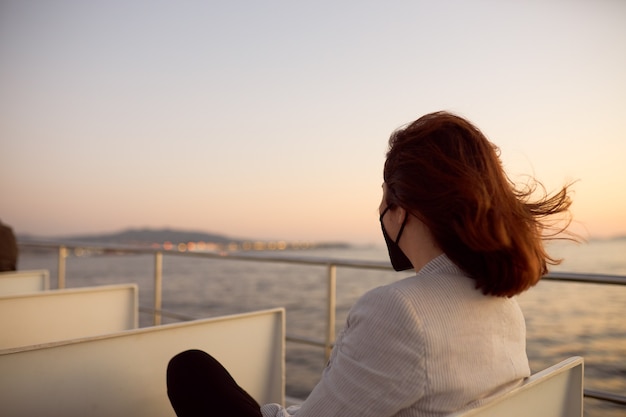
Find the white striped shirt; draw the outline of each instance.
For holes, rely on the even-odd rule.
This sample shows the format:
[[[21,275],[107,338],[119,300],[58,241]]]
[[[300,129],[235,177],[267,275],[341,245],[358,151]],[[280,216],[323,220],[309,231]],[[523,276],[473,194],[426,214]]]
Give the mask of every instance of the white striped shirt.
[[[475,281],[468,277],[445,256],[441,255],[430,262],[416,275],[370,291],[360,298],[351,310],[321,379],[305,402],[300,406],[285,409],[275,404],[263,405],[261,410],[264,417],[334,417],[401,417],[442,416],[461,409],[475,406],[517,385],[530,374],[525,348],[525,325],[522,313],[515,298],[486,296],[475,288]]]

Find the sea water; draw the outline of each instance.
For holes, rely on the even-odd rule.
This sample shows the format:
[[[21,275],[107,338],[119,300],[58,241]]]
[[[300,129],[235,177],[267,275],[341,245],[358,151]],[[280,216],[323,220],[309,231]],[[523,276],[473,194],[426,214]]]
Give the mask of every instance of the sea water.
[[[322,340],[325,331],[326,287],[327,268],[323,266],[197,258],[165,255],[163,263],[163,308],[195,318],[201,318],[274,307],[284,307],[287,312],[287,334]],[[585,387],[625,395],[626,389],[626,286],[543,281],[518,298],[527,322],[527,349],[532,371],[536,372],[571,356],[578,355],[585,358]],[[133,282],[139,285],[140,302],[141,306],[151,306],[153,298],[153,255],[116,255],[78,256],[70,254],[66,266],[66,287]],[[606,240],[577,244],[559,242],[549,245],[551,255],[565,260],[552,271],[626,275],[626,240]],[[337,331],[341,328],[351,305],[367,290],[409,276],[409,272],[366,270],[338,267],[337,272]],[[287,395],[304,399],[317,381],[325,364],[322,350],[315,347],[287,342]],[[388,261],[385,247],[350,247],[344,248],[283,252],[279,256],[316,257]],[[56,285],[56,255],[24,252],[20,257],[19,269],[50,269],[53,289]],[[585,399],[585,416],[609,417],[626,416],[626,410],[621,406],[592,399]],[[151,325],[151,316],[142,314],[141,325]],[[165,318],[166,323],[177,321]]]

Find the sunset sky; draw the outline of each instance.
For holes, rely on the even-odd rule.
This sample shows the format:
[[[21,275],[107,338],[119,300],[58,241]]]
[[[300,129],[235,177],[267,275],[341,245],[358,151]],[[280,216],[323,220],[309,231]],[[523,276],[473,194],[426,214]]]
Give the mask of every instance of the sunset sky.
[[[626,0],[508,1],[132,1],[0,0],[0,218],[18,233],[51,236],[117,231],[128,228],[166,227],[213,232],[241,238],[304,240],[338,240],[359,243],[382,243],[378,214],[384,157],[390,132],[432,110],[448,110],[471,119],[501,150],[504,166],[513,179],[523,180],[525,174],[534,175],[551,191],[574,180],[574,230],[590,238],[626,234]]]

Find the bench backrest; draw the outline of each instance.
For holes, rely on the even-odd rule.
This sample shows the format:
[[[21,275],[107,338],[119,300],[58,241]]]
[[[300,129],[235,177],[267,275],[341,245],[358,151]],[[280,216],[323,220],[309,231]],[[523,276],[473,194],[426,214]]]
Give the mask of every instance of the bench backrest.
[[[54,290],[0,297],[0,349],[24,346],[102,334],[138,328],[138,289],[136,284],[116,285]]]
[[[115,334],[57,343],[30,349],[0,351],[0,414],[5,417],[60,416],[88,416],[93,417],[128,416],[175,417],[167,397],[165,378],[168,361],[176,354],[186,349],[199,349],[209,352],[225,366],[241,386],[261,404],[271,402],[284,403],[284,309],[273,309],[264,311],[131,330]]]
[[[49,270],[26,270],[21,271],[0,272],[0,296],[4,296],[27,293],[49,290]]]
[[[514,417],[583,417],[583,357],[572,357],[527,378],[522,385],[479,407],[463,412],[453,414],[449,417],[495,417],[499,416]]]

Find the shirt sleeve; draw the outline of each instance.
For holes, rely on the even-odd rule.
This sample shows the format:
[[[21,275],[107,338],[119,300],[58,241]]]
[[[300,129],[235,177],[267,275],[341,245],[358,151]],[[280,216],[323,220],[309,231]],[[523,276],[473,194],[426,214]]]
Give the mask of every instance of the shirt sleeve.
[[[300,417],[338,416],[345,417],[388,417],[413,404],[422,397],[425,384],[424,359],[424,345],[420,321],[411,303],[394,287],[380,287],[365,294],[351,310],[346,325],[335,346],[328,365],[324,371],[321,379],[305,402],[298,409],[278,410],[274,414],[264,413],[264,417],[287,417],[293,415]]]

